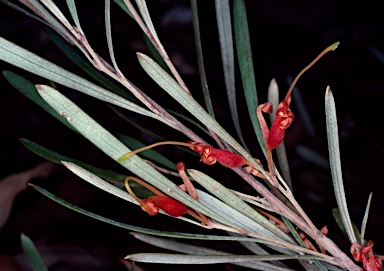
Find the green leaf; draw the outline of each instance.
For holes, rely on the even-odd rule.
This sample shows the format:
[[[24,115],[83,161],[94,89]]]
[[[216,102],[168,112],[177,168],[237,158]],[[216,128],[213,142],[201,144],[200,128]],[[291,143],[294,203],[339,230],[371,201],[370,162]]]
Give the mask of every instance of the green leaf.
[[[75,2],[74,0],[66,0],[67,4],[68,7],[72,17],[78,30],[82,33],[83,33],[78,16],[76,7]]]
[[[101,100],[149,117],[162,121],[163,119],[155,114],[127,100],[80,77],[26,50],[0,37],[0,59],[13,65],[19,67],[37,75],[41,76],[70,88],[74,89]]]
[[[296,230],[294,226],[292,224],[287,218],[283,217],[282,218],[284,222],[287,226],[291,232],[297,243],[299,243],[302,247],[306,247],[306,246],[301,238],[299,234]],[[328,270],[322,265],[322,263],[317,260],[315,260],[315,263],[321,270],[326,271]],[[305,265],[304,266],[305,268]]]
[[[30,266],[33,271],[48,271],[48,269],[45,265],[36,247],[30,238],[24,234],[21,234],[21,245],[24,253]]]
[[[76,130],[114,160],[116,161],[122,156],[130,151],[124,144],[119,141],[99,124],[91,118],[71,101],[56,90],[47,86],[38,85],[37,88],[43,99],[49,104],[61,115],[65,116],[69,123],[74,126]],[[137,155],[136,155],[127,160],[120,162],[120,164],[147,182],[156,187],[164,193],[181,202],[193,209],[206,215],[226,225],[232,225],[232,223],[223,219],[223,218],[212,212],[207,208],[181,190],[172,182],[145,162]]]
[[[337,203],[345,230],[351,243],[357,243],[356,237],[354,233],[348,210],[342,176],[340,156],[339,146],[338,131],[336,112],[335,104],[332,92],[328,86],[326,91],[325,100],[326,122],[330,165],[334,189]]]
[[[50,114],[64,124],[69,128],[75,131],[77,131],[70,125],[69,125],[67,121],[54,110],[40,97],[34,84],[33,84],[25,78],[10,71],[3,71],[3,75],[5,78],[11,85],[25,96],[34,102],[41,107]]]
[[[233,255],[233,254],[216,250],[198,246],[187,244],[182,243],[175,241],[162,238],[155,237],[144,234],[138,233],[132,233],[133,236],[138,239],[149,244],[165,249],[176,251],[180,253],[192,254],[201,255]],[[294,271],[291,269],[282,267],[269,263],[260,262],[256,263],[235,263],[235,265],[247,267],[252,269],[270,271]],[[254,244],[256,243],[244,242],[250,244]]]
[[[150,229],[131,225],[115,221],[93,213],[76,206],[56,196],[44,189],[38,186],[33,184],[28,184],[38,191],[52,200],[58,203],[67,208],[87,216],[106,223],[122,228],[142,233],[159,236],[188,239],[203,240],[216,240],[235,241],[264,242],[260,240],[252,238],[244,237],[237,237],[223,236],[209,235],[195,234],[176,232],[167,232],[155,230]]]
[[[192,17],[194,32],[195,41],[197,54],[198,65],[202,89],[207,110],[212,117],[215,118],[211,99],[206,78],[202,48],[201,44],[201,40],[199,22],[198,14],[197,1],[196,0],[192,0],[190,1],[191,5]]]
[[[257,117],[256,112],[258,106],[258,102],[252,57],[252,53],[249,34],[246,11],[245,5],[243,0],[234,0],[233,6],[234,24],[235,39],[238,59],[239,63],[241,76],[248,109],[252,124],[256,134],[259,143],[265,154],[265,146],[259,121]]]
[[[127,7],[124,2],[124,0],[114,0],[115,3],[121,8],[131,17],[134,19],[131,13]]]
[[[100,177],[110,180],[114,180],[116,181],[123,182],[127,176],[125,175],[116,173],[111,171],[98,168],[90,165],[69,157],[65,156],[53,151],[46,148],[34,142],[30,141],[26,139],[20,139],[21,143],[27,148],[36,154],[46,159],[56,163],[61,164],[61,161],[66,161],[71,162],[80,166],[95,174]]]
[[[149,31],[152,35],[157,44],[160,45],[161,43],[157,35],[157,33],[152,22],[147,5],[145,0],[136,0],[136,3],[139,9],[141,15]]]
[[[303,255],[271,255],[263,256],[241,255],[231,255],[219,256],[209,255],[211,256],[193,255],[170,254],[160,253],[139,253],[126,256],[125,259],[140,262],[152,263],[173,264],[206,264],[229,263],[233,263],[256,262],[262,261],[281,260],[304,259],[312,260],[317,259],[322,259],[318,257]]]
[[[234,57],[232,35],[232,31],[230,11],[229,0],[215,0],[215,4],[216,12],[217,22],[219,33],[220,46],[223,65],[225,82],[227,93],[228,101],[233,122],[234,122],[235,128],[242,144],[247,149],[241,130],[237,107],[236,98],[235,78]]]
[[[370,206],[372,198],[372,191],[369,196],[366,208],[362,222],[361,227],[361,244],[364,244],[364,240],[365,234],[368,218]]]
[[[292,243],[292,240],[278,228],[263,216],[256,211],[224,186],[209,176],[201,172],[192,169],[188,169],[188,172],[194,180],[215,196],[237,211],[241,213],[255,222],[252,230],[260,234],[270,237],[274,238],[279,237],[283,240]]]
[[[114,68],[116,73],[121,73],[118,67],[115,57],[113,46],[112,36],[111,25],[110,6],[110,0],[105,0],[105,8],[104,12],[105,16],[105,21],[106,35],[108,48],[110,57]]]
[[[67,168],[75,174],[84,180],[93,185],[115,196],[134,204],[139,205],[139,203],[128,193],[96,176],[88,171],[77,165],[66,161],[62,161],[61,163]]]
[[[332,214],[334,218],[335,221],[339,227],[345,237],[348,238],[348,236],[345,229],[344,225],[342,221],[341,215],[337,207],[332,209]],[[357,226],[354,224],[352,224],[354,232],[355,235],[357,239],[361,239],[361,235],[359,230]]]
[[[238,152],[254,166],[258,170],[266,176],[268,176],[264,169],[259,164],[255,162],[253,157],[230,135],[199,105],[189,94],[185,92],[183,88],[171,77],[154,61],[144,54],[138,53],[138,58],[141,65],[150,77],[162,88],[187,110],[207,127],[218,135],[222,140],[226,142]]]

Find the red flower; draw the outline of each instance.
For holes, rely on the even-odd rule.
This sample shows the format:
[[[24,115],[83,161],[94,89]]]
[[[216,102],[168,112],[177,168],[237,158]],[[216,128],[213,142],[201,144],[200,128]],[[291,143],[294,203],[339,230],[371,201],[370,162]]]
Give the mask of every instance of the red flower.
[[[202,162],[208,165],[211,165],[217,162],[221,164],[226,167],[233,168],[240,167],[247,163],[246,159],[239,155],[225,150],[217,149],[199,142],[193,142],[189,141],[188,143],[194,145],[189,147],[201,155],[201,162]]]
[[[125,180],[124,184],[128,192],[140,205],[141,209],[148,213],[151,216],[157,215],[160,209],[172,216],[176,217],[181,216],[187,213],[187,207],[182,203],[176,200],[165,195],[158,190],[152,186],[133,176],[128,176]],[[137,197],[131,189],[128,183],[130,181],[134,181],[138,183],[146,188],[150,191],[157,195],[154,196],[150,196],[146,199],[141,199]]]
[[[141,209],[148,213],[151,217],[159,213],[159,208],[168,214],[174,217],[182,216],[182,215],[186,214],[187,210],[187,207],[182,203],[172,198],[165,196],[151,196],[141,201],[140,204]]]
[[[367,245],[368,246],[362,246],[356,243],[352,245],[350,250],[353,257],[357,262],[363,262],[363,266],[365,270],[370,271],[378,271],[380,270],[382,266],[382,262],[380,258],[378,256],[374,256],[372,249],[374,242],[370,240]]]
[[[270,129],[267,141],[267,147],[271,149],[273,149],[280,145],[284,139],[285,134],[285,130],[291,125],[294,118],[294,114],[290,109],[288,104],[284,99],[279,105],[278,109],[276,113],[276,117]]]

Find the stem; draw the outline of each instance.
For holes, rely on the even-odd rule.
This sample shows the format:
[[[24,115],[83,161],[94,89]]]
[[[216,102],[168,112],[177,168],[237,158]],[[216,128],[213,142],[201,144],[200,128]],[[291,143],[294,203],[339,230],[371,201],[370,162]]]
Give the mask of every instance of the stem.
[[[309,64],[298,74],[292,83],[284,99],[285,100],[286,100],[289,106],[290,102],[290,99],[291,93],[295,85],[302,74],[310,68],[324,55],[328,52],[333,51],[337,48],[340,43],[339,41],[338,41],[329,46],[325,49]]]
[[[334,242],[327,237],[322,234],[319,230],[315,230],[311,229],[305,221],[295,213],[291,210],[272,194],[268,189],[255,179],[249,174],[242,169],[238,168],[232,169],[255,189],[258,193],[262,195],[270,204],[274,211],[284,216],[288,219],[314,240],[315,240],[318,245],[325,248],[329,253],[338,259],[337,264],[333,263],[334,264],[353,271],[359,271],[362,269],[356,265],[350,258],[337,247]]]

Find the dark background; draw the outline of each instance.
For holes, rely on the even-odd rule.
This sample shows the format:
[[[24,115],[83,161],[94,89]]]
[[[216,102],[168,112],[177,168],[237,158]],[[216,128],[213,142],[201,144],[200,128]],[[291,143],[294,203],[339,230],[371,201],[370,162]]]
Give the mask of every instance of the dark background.
[[[332,209],[336,206],[329,169],[319,165],[320,159],[312,161],[300,151],[304,147],[328,159],[325,124],[324,97],[326,86],[330,85],[335,97],[339,124],[340,146],[346,193],[352,219],[359,228],[369,193],[374,191],[366,237],[375,241],[375,251],[383,254],[383,163],[382,120],[384,57],[380,57],[376,51],[384,53],[383,20],[379,5],[372,1],[246,1],[259,101],[265,103],[268,84],[272,78],[276,78],[283,98],[288,87],[287,76],[294,76],[324,48],[338,40],[342,43],[336,51],[328,54],[304,75],[298,84],[301,97],[314,127],[314,135],[310,132],[299,112],[299,105],[294,96],[292,107],[296,117],[285,138],[295,194],[300,203],[319,228],[328,224],[331,238],[347,252],[349,245],[332,218]],[[50,270],[125,270],[117,259],[130,253],[160,251],[131,237],[127,231],[91,219],[70,211],[47,199],[31,188],[17,195],[9,221],[0,231],[0,255],[20,255],[19,235],[22,231],[34,240],[45,257],[51,260]],[[0,153],[1,165],[0,178],[32,168],[45,160],[24,149],[18,138],[26,138],[60,153],[96,166],[129,174],[80,136],[72,132],[14,89],[1,77],[0,121],[1,129]],[[165,230],[220,234],[220,232],[208,232],[181,222],[159,216],[150,218],[138,209],[87,184],[58,165],[51,177],[31,181],[78,206],[121,222]],[[148,1],[149,10],[161,41],[195,98],[203,103],[198,74],[189,1]],[[112,3],[113,40],[118,64],[127,78],[165,107],[181,110],[166,94],[145,75],[137,61],[135,52],[148,53],[140,29],[116,4]],[[226,98],[213,1],[200,1],[198,6],[206,72],[216,114],[220,123],[235,135]],[[0,35],[5,38],[75,73],[85,76],[47,37],[41,24],[4,5],[0,5]],[[58,89],[71,98],[93,117],[108,129],[133,136],[148,144],[154,141],[116,116],[105,104],[59,85]],[[105,37],[103,1],[80,1],[77,6],[82,26],[90,43],[98,54],[109,61]],[[254,192],[227,169],[218,171],[219,165],[208,168],[171,147],[163,147],[158,149],[174,161],[185,161],[188,166],[210,172],[225,185],[249,193]],[[241,89],[241,80],[237,69],[238,107],[246,139],[255,157],[261,157],[250,123]],[[125,111],[130,118],[140,119],[141,123],[170,140],[186,140],[182,135],[154,122]],[[9,70],[23,75],[34,83],[49,83],[43,79],[1,62],[0,70]],[[193,243],[229,251],[248,252],[235,244],[196,242]],[[178,270],[180,266],[140,264],[147,270]],[[218,270],[243,270],[237,266],[217,265]],[[190,270],[197,267],[181,267]],[[203,269],[212,267],[198,266]]]

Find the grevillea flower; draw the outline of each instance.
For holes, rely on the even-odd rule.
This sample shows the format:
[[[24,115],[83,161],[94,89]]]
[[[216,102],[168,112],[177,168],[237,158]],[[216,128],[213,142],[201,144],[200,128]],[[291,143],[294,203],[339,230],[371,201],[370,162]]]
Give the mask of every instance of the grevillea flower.
[[[269,172],[273,178],[274,174],[274,170],[273,167],[271,150],[279,146],[283,142],[285,135],[285,130],[291,125],[294,118],[294,115],[289,106],[292,98],[292,91],[296,83],[302,74],[312,66],[325,54],[330,51],[334,51],[338,46],[340,42],[336,42],[328,47],[324,50],[308,65],[298,74],[292,83],[283,101],[279,105],[277,110],[275,119],[270,129],[269,129],[263,116],[261,112],[268,113],[273,113],[273,105],[269,102],[259,105],[256,112],[259,120],[262,131],[263,137],[264,142],[266,146]]]
[[[356,243],[352,245],[350,251],[354,259],[358,262],[363,262],[363,266],[366,271],[379,271],[382,267],[382,263],[381,259],[377,256],[374,256],[372,248],[373,248],[374,242],[370,240],[367,245],[368,246],[362,246]]]
[[[151,216],[157,215],[160,209],[172,216],[176,217],[181,216],[187,213],[187,207],[182,203],[176,200],[165,195],[155,188],[137,178],[131,176],[127,177],[124,183],[126,188],[129,193],[140,205],[141,209],[148,213]],[[150,196],[146,199],[139,199],[133,192],[130,187],[128,183],[130,181],[134,181],[140,184],[155,194],[155,196]]]
[[[175,145],[186,146],[193,150],[201,155],[201,162],[202,162],[208,165],[212,165],[218,162],[224,166],[231,168],[240,167],[246,164],[249,164],[248,161],[241,156],[232,152],[215,148],[200,142],[194,142],[190,141],[188,142],[164,141],[147,146],[130,152],[124,155],[117,160],[122,161],[129,159],[133,155],[145,150],[161,145]]]
[[[225,150],[217,149],[199,142],[193,142],[189,141],[188,143],[191,144],[190,148],[201,155],[201,159],[200,161],[208,165],[212,165],[218,162],[226,167],[233,168],[240,167],[246,164],[248,164],[246,159],[239,155]]]
[[[165,196],[151,196],[146,199],[142,200],[140,203],[140,207],[145,211],[151,216],[152,216],[156,215],[159,211],[159,209],[174,217],[182,216],[182,215],[186,214],[187,210],[186,206],[180,202],[175,200],[175,199]]]

